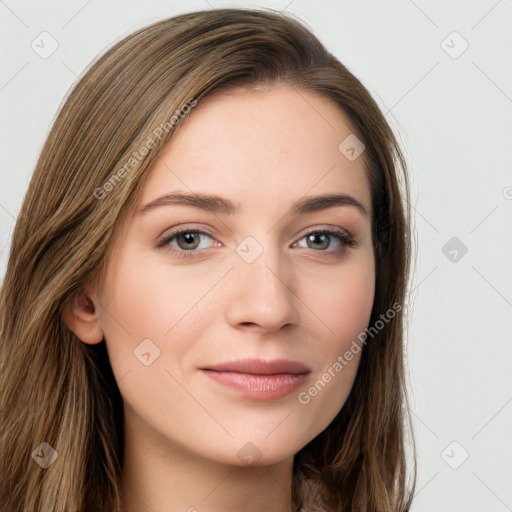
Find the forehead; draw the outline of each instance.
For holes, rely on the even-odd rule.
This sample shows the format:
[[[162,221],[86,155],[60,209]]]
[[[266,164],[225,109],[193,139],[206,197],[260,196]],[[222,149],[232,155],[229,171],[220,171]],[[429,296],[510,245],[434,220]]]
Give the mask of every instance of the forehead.
[[[350,161],[337,147],[353,132],[347,118],[334,103],[320,95],[286,86],[269,90],[245,90],[215,96],[199,103],[187,118],[183,119],[178,130],[153,165],[140,197],[139,204],[148,202],[163,194],[175,191],[202,193],[206,192],[230,197],[240,208],[241,213],[248,208],[263,208],[268,212],[283,203],[294,202],[305,194],[340,193],[353,195],[370,210],[370,193],[362,157]]]

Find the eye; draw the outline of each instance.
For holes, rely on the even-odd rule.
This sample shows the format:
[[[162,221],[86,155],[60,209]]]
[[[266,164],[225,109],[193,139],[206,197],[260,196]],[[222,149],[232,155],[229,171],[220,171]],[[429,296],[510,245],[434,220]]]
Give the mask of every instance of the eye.
[[[331,248],[332,252],[343,252],[346,246],[351,247],[355,245],[355,241],[349,233],[340,229],[320,229],[316,228],[305,235],[301,240],[306,240],[306,248],[314,249],[316,251],[326,252],[325,249]],[[334,245],[336,245],[333,251],[332,245],[333,240],[335,240]],[[296,247],[299,242],[294,242],[293,247]]]
[[[213,239],[213,235],[206,230],[187,228],[182,228],[165,235],[157,242],[157,248],[168,248],[179,257],[195,257],[201,255],[202,250],[206,250],[212,246],[200,248],[201,239],[208,238]],[[310,231],[298,241],[292,244],[293,248],[305,246],[299,245],[299,241],[306,240],[306,248],[312,249],[316,252],[321,252],[339,254],[343,253],[346,247],[351,247],[355,245],[355,241],[349,233],[339,228],[335,229],[329,228],[317,228]],[[220,246],[219,242],[215,241],[214,245]]]
[[[196,255],[191,253],[199,252],[197,250],[202,237],[207,237],[212,238],[212,235],[207,231],[198,229],[182,228],[164,236],[157,244],[158,247],[163,247],[170,246],[173,251],[179,256],[194,256]],[[177,250],[173,244],[174,239],[178,247]]]

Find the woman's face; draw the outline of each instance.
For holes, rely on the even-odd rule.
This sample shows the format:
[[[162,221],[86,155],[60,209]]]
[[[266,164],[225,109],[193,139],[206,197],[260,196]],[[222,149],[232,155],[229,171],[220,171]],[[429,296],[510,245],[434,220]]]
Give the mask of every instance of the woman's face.
[[[89,288],[125,407],[125,422],[137,436],[165,448],[182,450],[232,465],[268,464],[289,458],[327,427],[343,406],[354,380],[360,356],[353,342],[368,325],[374,297],[374,256],[371,237],[371,198],[363,162],[352,142],[351,130],[335,106],[322,96],[281,86],[270,91],[239,92],[206,100],[193,110],[153,166],[137,206],[119,232],[110,264],[100,290]],[[325,194],[342,196],[334,201],[312,199]],[[346,351],[353,353],[347,362]]]

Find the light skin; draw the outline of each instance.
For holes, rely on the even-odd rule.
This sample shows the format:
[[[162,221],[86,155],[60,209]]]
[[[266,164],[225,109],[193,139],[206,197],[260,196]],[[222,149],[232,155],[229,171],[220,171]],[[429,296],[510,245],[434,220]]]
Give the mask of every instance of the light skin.
[[[305,405],[297,397],[320,379],[368,325],[374,298],[375,269],[371,232],[371,196],[362,157],[350,162],[337,147],[353,130],[333,103],[319,95],[282,86],[267,91],[248,90],[212,98],[198,104],[156,160],[136,206],[118,233],[111,262],[101,283],[84,285],[84,295],[64,316],[69,327],[86,344],[106,342],[112,368],[125,404],[125,459],[122,494],[125,512],[248,511],[290,512],[293,456],[330,424],[345,402],[356,375],[360,352]],[[245,358],[297,360],[311,369],[298,389],[283,397],[264,400],[246,396],[207,377],[201,367]],[[146,205],[171,192],[220,195],[239,206],[239,213],[213,212],[187,205],[159,204],[141,211]],[[352,197],[339,205],[307,213],[291,212],[292,205],[301,198],[334,193]],[[159,356],[146,366],[134,353],[146,338],[160,350]],[[161,248],[156,245],[179,227],[191,234],[172,237]],[[153,358],[156,348],[145,344],[143,359]],[[320,234],[323,229],[339,230],[341,237]],[[246,260],[263,250],[251,263]],[[345,245],[347,235],[355,244]],[[196,233],[203,228],[210,234]]]

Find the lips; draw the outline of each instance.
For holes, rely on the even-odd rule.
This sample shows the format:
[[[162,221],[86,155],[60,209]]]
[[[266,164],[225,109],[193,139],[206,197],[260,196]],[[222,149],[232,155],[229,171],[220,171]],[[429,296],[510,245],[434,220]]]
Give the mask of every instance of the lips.
[[[300,362],[289,360],[271,360],[267,361],[258,359],[246,359],[242,360],[227,362],[202,368],[202,369],[207,370],[223,372],[235,372],[247,374],[260,375],[287,374],[299,375],[311,372],[310,368]]]
[[[302,363],[290,360],[272,360],[268,361],[259,359],[246,359],[242,360],[225,362],[200,368],[202,372],[213,381],[238,393],[245,397],[260,400],[270,400],[280,398],[288,395],[303,385],[311,369]]]

